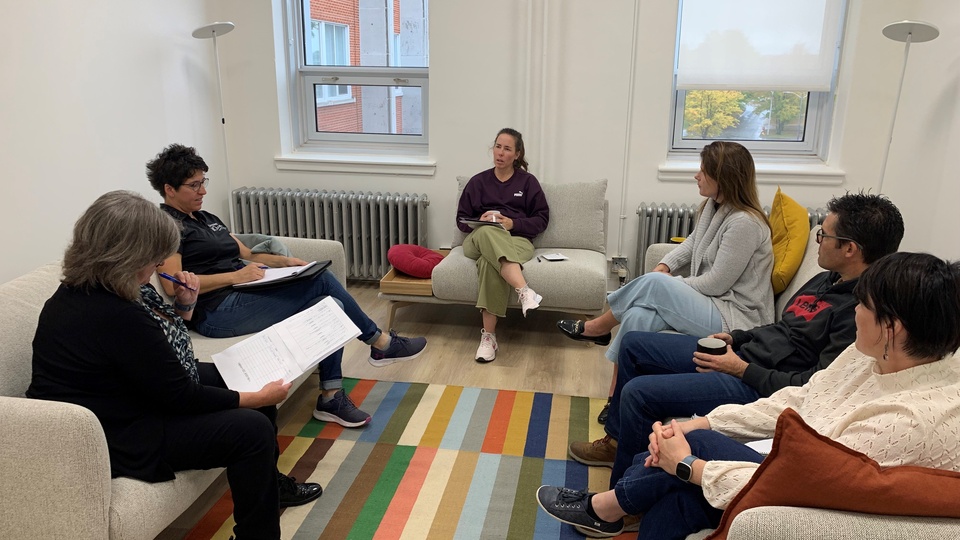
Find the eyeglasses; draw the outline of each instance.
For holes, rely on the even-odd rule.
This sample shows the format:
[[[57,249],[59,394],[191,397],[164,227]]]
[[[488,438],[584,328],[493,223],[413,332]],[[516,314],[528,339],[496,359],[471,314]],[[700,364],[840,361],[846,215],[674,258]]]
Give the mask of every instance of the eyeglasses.
[[[862,249],[862,246],[856,241],[850,238],[846,237],[837,236],[824,234],[822,229],[819,229],[816,234],[816,240],[817,244],[821,244],[824,238],[831,238],[843,241],[854,243],[858,248]]]
[[[199,192],[202,187],[206,187],[211,179],[204,177],[202,181],[187,183],[182,184],[182,186],[187,187],[191,189],[196,192]]]

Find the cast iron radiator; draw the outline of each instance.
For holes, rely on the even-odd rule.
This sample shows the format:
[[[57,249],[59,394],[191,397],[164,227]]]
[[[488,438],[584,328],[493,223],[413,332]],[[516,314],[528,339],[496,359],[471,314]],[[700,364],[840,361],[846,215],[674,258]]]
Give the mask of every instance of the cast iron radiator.
[[[639,218],[636,264],[634,276],[643,272],[643,262],[647,248],[652,244],[657,243],[669,242],[672,237],[686,237],[694,229],[699,205],[656,203],[641,203],[637,211]],[[828,213],[825,208],[812,209],[808,207],[807,210],[811,228],[822,223]],[[763,211],[769,216],[770,208],[765,206]]]
[[[235,232],[334,240],[344,244],[348,279],[378,280],[390,269],[386,251],[395,244],[413,244],[427,246],[427,228],[426,211],[429,204],[427,195],[272,188],[242,187],[232,191],[231,200],[234,210]]]

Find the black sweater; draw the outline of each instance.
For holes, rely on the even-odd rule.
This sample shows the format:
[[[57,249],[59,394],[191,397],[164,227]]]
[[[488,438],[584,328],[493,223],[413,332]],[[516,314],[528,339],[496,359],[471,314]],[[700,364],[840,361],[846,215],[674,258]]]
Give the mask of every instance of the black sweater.
[[[26,397],[73,403],[89,409],[97,416],[105,433],[110,456],[112,476],[127,476],[152,482],[174,479],[174,471],[160,458],[164,440],[164,418],[171,415],[196,414],[234,408],[239,406],[239,394],[234,391],[197,384],[187,375],[159,325],[138,303],[127,301],[99,287],[85,292],[62,284],[42,309],[33,343],[33,375]]]
[[[856,331],[854,310],[858,302],[853,294],[857,279],[833,285],[841,277],[837,272],[822,272],[806,283],[792,298],[778,322],[744,331],[739,329],[732,332],[734,350],[749,364],[741,379],[765,397],[787,386],[803,386],[816,371],[825,368],[856,339]]]

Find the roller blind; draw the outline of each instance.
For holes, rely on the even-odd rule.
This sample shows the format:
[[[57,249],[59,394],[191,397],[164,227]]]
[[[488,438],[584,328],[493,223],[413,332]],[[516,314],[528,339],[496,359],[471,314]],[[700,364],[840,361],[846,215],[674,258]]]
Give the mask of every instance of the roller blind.
[[[681,7],[677,65],[677,89],[787,90],[817,92],[830,90],[839,39],[843,0],[683,0]]]

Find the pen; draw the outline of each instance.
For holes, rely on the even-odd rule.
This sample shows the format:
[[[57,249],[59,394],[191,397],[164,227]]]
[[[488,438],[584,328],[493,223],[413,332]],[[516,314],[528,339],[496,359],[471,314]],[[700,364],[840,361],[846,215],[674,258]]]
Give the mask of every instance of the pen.
[[[242,259],[240,259],[242,263],[256,265],[261,269],[269,269],[270,267],[260,264],[257,263],[253,261]]]
[[[169,274],[162,271],[159,275],[160,277],[168,280],[174,283],[182,286],[192,291],[196,291],[198,290],[190,286]]]
[[[541,256],[537,256],[537,262],[542,262],[542,258]]]

